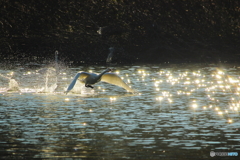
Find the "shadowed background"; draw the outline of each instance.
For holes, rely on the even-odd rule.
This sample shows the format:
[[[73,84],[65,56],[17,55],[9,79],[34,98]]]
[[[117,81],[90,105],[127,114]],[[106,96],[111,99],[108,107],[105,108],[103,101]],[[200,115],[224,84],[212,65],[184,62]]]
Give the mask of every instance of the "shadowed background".
[[[208,0],[183,1],[165,0],[149,0],[145,1],[135,0],[110,0],[102,1],[98,0],[66,1],[53,0],[49,1],[37,1],[31,0],[27,1],[21,0],[17,1],[3,0],[0,3],[1,8],[0,27],[0,57],[2,62],[14,61],[23,62],[43,62],[53,58],[53,54],[55,50],[59,50],[61,61],[69,62],[77,64],[85,63],[92,63],[97,64],[104,63],[109,52],[107,48],[112,47],[118,48],[117,57],[118,63],[148,62],[152,63],[161,62],[231,62],[235,62],[239,61],[239,30],[240,23],[239,18],[240,14],[239,1],[231,0],[226,1]]]

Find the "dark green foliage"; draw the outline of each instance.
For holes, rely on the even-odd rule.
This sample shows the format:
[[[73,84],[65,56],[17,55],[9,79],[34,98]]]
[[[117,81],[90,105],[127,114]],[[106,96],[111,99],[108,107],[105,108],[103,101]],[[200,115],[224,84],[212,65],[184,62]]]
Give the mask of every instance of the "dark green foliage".
[[[0,48],[0,54],[1,60],[11,59],[18,60],[40,61],[46,59],[52,59],[55,50],[59,50],[62,58],[67,61],[84,62],[94,62],[99,63],[104,62],[108,54],[108,49],[110,46],[124,48],[125,51],[124,56],[131,60],[150,62],[187,62],[196,61],[200,62],[219,61],[238,61],[239,57],[240,7],[239,1],[233,0],[146,0],[83,0],[79,1],[73,0],[68,1],[62,0],[50,0],[46,1],[22,0],[15,1],[7,0],[1,0],[0,4],[1,8],[0,27],[1,27]],[[102,27],[101,34],[97,31]]]

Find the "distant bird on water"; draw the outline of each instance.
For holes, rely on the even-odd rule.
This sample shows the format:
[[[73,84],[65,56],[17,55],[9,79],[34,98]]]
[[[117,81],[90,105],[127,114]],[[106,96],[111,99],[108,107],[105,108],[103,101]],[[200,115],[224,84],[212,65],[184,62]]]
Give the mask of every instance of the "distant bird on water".
[[[127,85],[119,76],[113,73],[107,73],[111,71],[110,67],[109,69],[108,67],[107,69],[103,71],[103,72],[99,74],[83,72],[77,73],[72,81],[65,92],[66,94],[71,90],[72,90],[75,84],[78,79],[80,80],[80,82],[85,84],[85,87],[93,88],[92,84],[93,85],[101,81],[103,81],[121,87],[130,92],[134,92],[134,90]]]

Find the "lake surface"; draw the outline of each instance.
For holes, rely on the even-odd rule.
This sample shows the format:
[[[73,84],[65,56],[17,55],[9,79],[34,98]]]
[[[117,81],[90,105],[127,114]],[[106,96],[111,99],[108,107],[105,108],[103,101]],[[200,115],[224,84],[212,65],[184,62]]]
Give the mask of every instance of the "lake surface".
[[[127,83],[138,92],[133,94],[119,87],[102,82],[94,85],[94,89],[86,88],[77,84],[75,91],[68,94],[63,93],[77,72],[82,71],[99,73],[107,68],[103,66],[81,67],[70,68],[61,66],[58,74],[55,73],[55,69],[50,67],[39,67],[34,69],[25,66],[21,66],[0,70],[0,159],[66,159],[70,160],[75,159],[205,159],[215,158],[232,159],[237,157],[211,157],[209,152],[240,152],[240,80],[240,67],[232,65],[209,65],[187,64],[178,64],[174,65],[152,65],[118,66],[113,67],[114,71]]]

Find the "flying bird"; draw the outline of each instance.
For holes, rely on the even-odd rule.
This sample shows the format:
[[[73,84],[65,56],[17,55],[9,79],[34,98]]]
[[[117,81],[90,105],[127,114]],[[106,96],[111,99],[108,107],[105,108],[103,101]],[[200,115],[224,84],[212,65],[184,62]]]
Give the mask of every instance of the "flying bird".
[[[134,92],[134,90],[127,85],[117,74],[113,73],[107,73],[111,71],[111,69],[109,68],[108,68],[101,73],[99,74],[85,72],[81,72],[77,73],[72,81],[65,92],[66,94],[71,90],[72,90],[77,80],[80,80],[80,82],[85,84],[85,87],[91,88],[95,88],[91,85],[93,85],[101,81],[103,81],[117,86],[121,87],[130,92]]]

